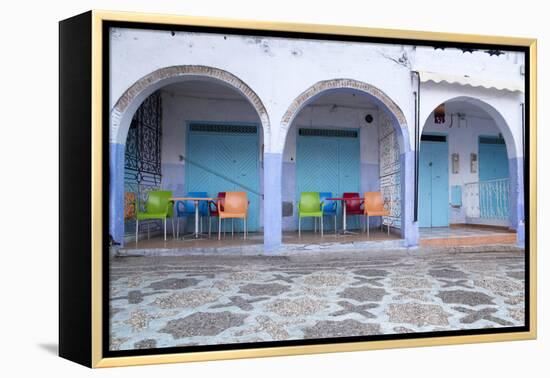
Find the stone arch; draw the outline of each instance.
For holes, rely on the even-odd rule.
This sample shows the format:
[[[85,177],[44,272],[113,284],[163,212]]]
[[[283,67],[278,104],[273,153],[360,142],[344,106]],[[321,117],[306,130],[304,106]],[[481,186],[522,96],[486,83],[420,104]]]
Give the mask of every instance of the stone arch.
[[[402,152],[411,151],[406,118],[403,112],[400,108],[391,98],[378,88],[370,84],[353,79],[344,78],[321,81],[316,83],[307,89],[294,99],[283,116],[280,123],[280,135],[277,146],[277,150],[283,151],[289,129],[294,119],[305,106],[314,99],[327,91],[341,89],[353,89],[366,94],[370,96],[378,105],[382,105],[393,119],[395,125],[398,125],[401,138],[400,142]]]
[[[481,109],[487,113],[495,123],[502,135],[506,143],[507,152],[509,158],[517,157],[522,155],[521,151],[518,150],[512,130],[504,117],[498,109],[486,101],[472,96],[456,96],[440,100],[439,98],[438,103],[429,105],[428,109],[430,109],[428,114],[425,114],[420,124],[421,129],[419,134],[422,134],[427,121],[435,108],[439,105],[444,103],[459,102],[465,102]]]
[[[171,83],[187,80],[202,78],[219,82],[236,90],[244,96],[256,111],[260,119],[263,131],[265,148],[269,150],[271,131],[269,117],[266,108],[257,94],[243,81],[236,76],[224,70],[212,67],[199,65],[179,65],[162,68],[152,72],[138,80],[127,89],[118,100],[111,111],[110,124],[110,143],[125,144],[126,138],[133,115],[141,103],[153,92]]]

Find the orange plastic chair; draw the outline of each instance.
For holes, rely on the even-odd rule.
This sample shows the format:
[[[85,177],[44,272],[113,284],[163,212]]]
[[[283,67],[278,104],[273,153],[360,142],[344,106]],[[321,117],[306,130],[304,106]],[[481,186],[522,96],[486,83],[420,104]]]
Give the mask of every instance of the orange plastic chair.
[[[222,219],[242,219],[244,227],[244,240],[247,236],[247,214],[249,202],[248,201],[246,192],[226,192],[225,198],[223,202],[223,208],[222,205],[221,200],[218,200],[219,217],[218,234],[218,240],[221,240]],[[233,227],[232,229],[232,236],[233,234]]]
[[[366,220],[367,239],[370,235],[369,228],[369,217],[374,216],[379,216],[381,217],[390,215],[390,211],[384,207],[384,203],[381,192],[364,192],[364,215],[366,216]],[[388,234],[389,236],[390,226],[388,222]],[[383,225],[383,219],[382,221],[381,228]]]

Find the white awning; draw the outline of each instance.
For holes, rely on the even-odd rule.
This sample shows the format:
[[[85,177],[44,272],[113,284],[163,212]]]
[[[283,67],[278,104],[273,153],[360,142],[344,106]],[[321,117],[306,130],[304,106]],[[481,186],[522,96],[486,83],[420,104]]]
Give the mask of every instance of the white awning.
[[[521,80],[511,80],[507,81],[499,80],[495,80],[477,77],[473,77],[468,75],[453,75],[423,71],[419,71],[421,82],[430,82],[438,83],[445,82],[451,84],[468,85],[474,87],[481,87],[489,89],[493,88],[499,90],[517,91],[524,92],[524,82]]]

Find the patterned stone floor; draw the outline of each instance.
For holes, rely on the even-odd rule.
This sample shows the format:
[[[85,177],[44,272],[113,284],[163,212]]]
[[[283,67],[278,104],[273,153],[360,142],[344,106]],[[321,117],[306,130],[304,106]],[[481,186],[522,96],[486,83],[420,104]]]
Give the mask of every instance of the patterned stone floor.
[[[202,256],[113,258],[111,262],[110,345],[111,350],[282,340],[483,328],[524,325],[524,254],[520,252],[480,252],[476,253],[399,254],[394,256],[363,256],[356,253],[322,256]]]

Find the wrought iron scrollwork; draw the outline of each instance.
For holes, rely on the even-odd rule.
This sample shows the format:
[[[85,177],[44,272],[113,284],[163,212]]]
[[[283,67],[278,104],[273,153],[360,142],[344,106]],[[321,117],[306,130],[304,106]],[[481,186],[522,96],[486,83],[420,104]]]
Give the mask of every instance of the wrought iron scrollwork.
[[[161,172],[162,112],[162,105],[160,92],[155,92],[146,99],[140,106],[134,115],[127,137],[125,155],[125,192],[135,193],[136,205],[143,209],[143,205],[146,201],[147,193],[151,190],[159,189],[162,176]],[[127,234],[135,231],[134,220],[128,220],[125,229]],[[157,228],[156,222],[150,226],[152,230]]]

